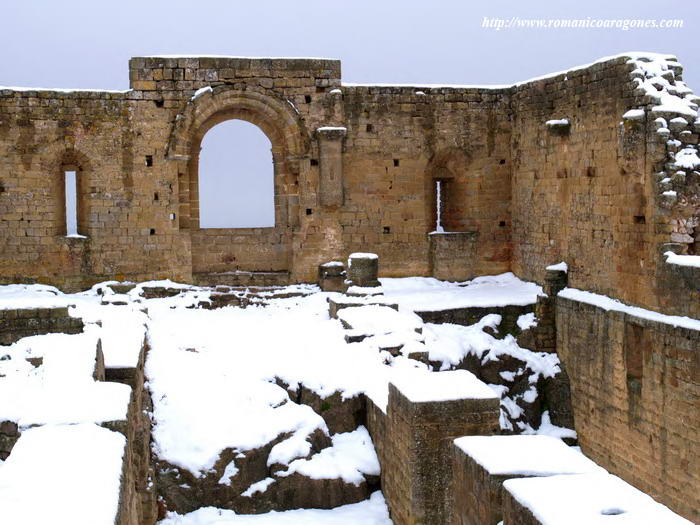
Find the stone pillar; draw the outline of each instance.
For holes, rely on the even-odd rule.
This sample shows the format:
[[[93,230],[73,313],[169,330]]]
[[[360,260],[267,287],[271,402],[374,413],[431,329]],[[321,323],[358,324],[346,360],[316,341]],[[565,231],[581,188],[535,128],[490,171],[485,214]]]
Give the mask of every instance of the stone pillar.
[[[372,253],[352,253],[348,259],[348,278],[350,286],[369,287],[375,287],[380,286],[378,279],[378,273],[379,259],[377,255]]]
[[[344,283],[346,274],[344,264],[341,262],[332,262],[321,264],[318,269],[318,284],[322,291],[343,292],[345,291],[345,285]]]
[[[538,296],[535,308],[535,313],[538,320],[538,324],[535,330],[536,350],[543,352],[556,353],[556,332],[555,303],[557,294],[568,285],[568,276],[567,271],[563,265],[555,265],[547,267],[543,289],[545,295]]]
[[[319,187],[319,199],[321,206],[342,206],[344,202],[343,185],[342,154],[343,143],[346,133],[346,128],[342,127],[321,127],[316,130],[316,134],[319,145],[319,162],[320,166]]]
[[[489,435],[499,432],[499,397],[470,372],[460,371],[412,374],[389,386],[386,439],[382,449],[384,458],[382,485],[394,525],[433,525],[449,523],[452,501],[452,441],[457,437],[467,435]]]

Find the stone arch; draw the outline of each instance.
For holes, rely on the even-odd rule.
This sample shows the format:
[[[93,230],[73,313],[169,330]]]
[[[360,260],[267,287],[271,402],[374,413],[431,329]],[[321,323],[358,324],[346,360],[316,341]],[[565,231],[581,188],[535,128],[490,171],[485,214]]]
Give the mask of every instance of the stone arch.
[[[168,144],[167,159],[182,163],[179,170],[180,182],[180,227],[195,229],[199,228],[198,201],[198,162],[203,136],[215,125],[228,120],[239,119],[252,123],[261,129],[271,142],[275,181],[275,191],[276,223],[281,227],[295,226],[298,221],[298,191],[299,159],[308,153],[309,139],[303,123],[292,103],[278,96],[255,91],[234,89],[226,86],[219,86],[191,100],[182,116],[178,116]]]
[[[242,90],[227,86],[219,86],[194,97],[188,104],[184,113],[178,116],[168,143],[167,159],[178,164],[179,205],[180,228],[191,230],[194,273],[212,273],[235,270],[268,271],[289,270],[292,246],[292,233],[299,223],[299,180],[302,158],[308,155],[310,141],[302,120],[292,103],[276,94],[248,89]],[[255,125],[269,138],[272,148],[274,183],[275,227],[269,228],[200,229],[199,221],[199,156],[202,141],[206,133],[217,124],[232,119],[243,120]],[[212,253],[211,244],[222,247]]]

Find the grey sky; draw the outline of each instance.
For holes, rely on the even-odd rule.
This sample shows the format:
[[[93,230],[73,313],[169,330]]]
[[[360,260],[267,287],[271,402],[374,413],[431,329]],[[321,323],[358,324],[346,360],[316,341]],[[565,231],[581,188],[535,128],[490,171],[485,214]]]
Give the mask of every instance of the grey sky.
[[[128,87],[127,59],[132,56],[158,54],[213,54],[255,56],[307,56],[341,58],[344,82],[488,84],[506,84],[588,63],[598,58],[627,51],[652,51],[676,54],[687,69],[683,79],[700,93],[700,47],[697,39],[700,11],[693,1],[594,0],[532,1],[494,0],[486,2],[411,0],[300,1],[146,0],[109,3],[84,0],[25,0],[5,2],[2,13],[0,85],[124,89]],[[683,19],[683,29],[522,29],[497,31],[481,27],[484,17],[512,18]],[[231,136],[232,141],[248,144],[241,136]]]

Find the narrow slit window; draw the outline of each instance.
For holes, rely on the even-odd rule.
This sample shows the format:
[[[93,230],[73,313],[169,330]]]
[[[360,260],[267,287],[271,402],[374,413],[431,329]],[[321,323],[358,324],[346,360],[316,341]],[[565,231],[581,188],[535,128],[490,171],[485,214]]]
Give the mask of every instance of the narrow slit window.
[[[79,236],[78,225],[77,200],[77,179],[75,171],[64,171],[65,187],[65,206],[66,228],[66,235],[69,237],[74,237]]]
[[[437,179],[435,182],[436,210],[436,223],[435,232],[440,233],[444,233],[443,218],[444,191],[445,189],[444,181]]]

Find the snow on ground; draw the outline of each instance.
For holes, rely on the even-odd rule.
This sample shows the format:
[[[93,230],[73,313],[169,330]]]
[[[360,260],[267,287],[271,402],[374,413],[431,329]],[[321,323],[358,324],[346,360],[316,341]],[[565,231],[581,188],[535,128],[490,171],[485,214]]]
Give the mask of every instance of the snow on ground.
[[[263,446],[283,432],[294,432],[293,441],[280,444],[272,454],[283,464],[309,453],[306,435],[318,428],[327,433],[325,423],[311,408],[291,402],[286,390],[275,384],[276,377],[290,385],[302,384],[325,398],[339,390],[348,398],[364,391],[363,371],[377,368],[382,361],[376,350],[354,348],[345,344],[341,322],[328,320],[326,294],[316,294],[309,297],[275,300],[268,307],[250,306],[244,309],[228,307],[216,310],[170,308],[170,303],[149,304],[151,345],[146,370],[154,403],[154,440],[159,456],[196,474],[210,469],[223,448],[230,447],[244,451]],[[185,381],[189,388],[181,388]]]
[[[9,285],[0,285],[0,309],[44,308],[59,307],[63,307],[73,304],[68,296],[64,294],[54,287],[40,284],[27,285],[19,284],[11,284]]]
[[[117,512],[122,464],[126,441],[123,435],[92,424],[35,427],[24,431],[7,460],[0,463],[0,523],[11,525],[34,525],[42,523],[81,525],[114,525]]]
[[[433,311],[456,308],[475,307],[494,307],[510,305],[527,305],[535,303],[538,294],[542,293],[541,287],[534,283],[522,281],[510,272],[499,275],[480,277],[461,283],[447,282],[425,277],[385,278],[380,279],[387,298],[397,302],[401,307],[414,311]]]
[[[339,477],[349,483],[360,483],[364,475],[378,475],[379,465],[367,429],[331,436],[333,445],[311,456],[310,433],[329,433],[324,420],[308,406],[295,403],[290,396],[300,384],[324,398],[339,392],[346,399],[364,393],[385,411],[390,381],[400,385],[416,399],[454,399],[456,390],[444,378],[458,376],[462,396],[468,371],[443,372],[439,379],[425,364],[407,357],[410,352],[424,353],[447,371],[470,354],[487,361],[507,353],[527,362],[533,380],[558,372],[556,356],[534,353],[520,348],[511,336],[498,340],[483,330],[488,327],[497,331],[501,316],[491,314],[472,327],[424,324],[412,311],[468,307],[485,307],[533,304],[542,288],[507,273],[460,283],[447,283],[428,278],[381,279],[387,300],[400,303],[400,313],[381,305],[342,309],[340,318],[375,335],[357,343],[346,343],[342,320],[329,318],[327,299],[338,294],[318,292],[316,286],[298,285],[266,293],[266,306],[251,304],[246,308],[228,307],[212,310],[191,308],[210,298],[212,290],[164,281],[143,282],[127,293],[117,295],[103,283],[81,294],[68,295],[46,286],[0,287],[0,305],[73,304],[72,315],[84,318],[86,333],[75,336],[53,334],[26,339],[9,348],[12,359],[0,362],[0,419],[19,421],[20,425],[100,422],[125,417],[130,387],[113,383],[97,383],[91,378],[96,340],[101,337],[107,367],[135,367],[147,327],[150,350],[146,364],[148,387],[153,399],[153,449],[159,458],[201,476],[208,473],[226,447],[241,453],[266,445],[284,433],[285,439],[273,446],[267,463],[281,465],[278,476],[297,472],[315,479]],[[296,511],[255,516],[237,516],[230,512],[207,508],[185,516],[170,515],[163,524],[244,523],[252,520],[297,523],[390,523],[380,492],[369,501],[328,511]],[[146,300],[140,295],[147,286],[181,289],[179,296]],[[219,482],[227,484],[238,471],[234,459]],[[275,480],[271,478],[248,488],[248,492],[263,491]],[[44,364],[36,369],[24,358],[43,356]],[[382,349],[405,344],[399,356]],[[481,384],[479,394],[496,396],[492,389]],[[287,292],[306,294],[300,297],[274,298]],[[108,304],[116,300],[127,305]],[[535,319],[523,319],[530,326]]]
[[[380,464],[370,436],[365,426],[361,426],[352,432],[335,434],[332,438],[332,446],[327,448],[307,459],[298,459],[290,463],[287,470],[278,474],[283,477],[296,473],[314,479],[334,479],[339,478],[346,482],[359,486],[365,479],[364,474],[376,476],[380,475]]]
[[[423,323],[420,317],[410,312],[399,312],[387,306],[372,304],[362,307],[346,308],[339,311],[337,315],[340,320],[345,322],[356,331],[363,334],[381,335],[393,332],[410,332],[417,333],[422,327]]]
[[[183,516],[173,513],[169,513],[166,519],[160,522],[159,525],[392,525],[386,504],[381,492],[376,492],[367,500],[359,503],[347,505],[328,510],[312,509],[295,510],[254,515],[236,515],[233,511],[217,509],[210,507],[201,509]]]
[[[2,349],[3,359],[0,363],[0,421],[14,421],[24,428],[33,425],[115,421],[125,419],[131,391],[130,386],[114,383],[98,382],[93,379],[97,344],[98,329],[89,327],[85,333],[72,335],[62,334],[48,334],[25,338],[8,347]],[[43,357],[43,364],[37,368],[26,361],[26,357]]]
[[[482,359],[482,363],[496,359],[502,355],[508,355],[526,362],[528,366],[534,373],[534,377],[530,377],[530,382],[536,382],[539,374],[545,377],[552,377],[560,371],[559,360],[556,354],[541,352],[534,352],[520,347],[513,335],[507,335],[502,339],[497,339],[490,334],[484,331],[485,326],[497,329],[502,317],[496,314],[489,314],[473,325],[465,326],[450,324],[427,324],[425,332],[425,343],[429,350],[430,360],[442,362],[442,369],[446,370],[450,367],[459,364],[466,356],[470,354]]]
[[[138,364],[141,351],[145,339],[147,315],[140,309],[139,305],[130,304],[124,305],[98,305],[84,302],[77,305],[73,315],[82,318],[85,323],[92,323],[101,322],[100,335],[106,368],[135,368]]]

